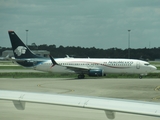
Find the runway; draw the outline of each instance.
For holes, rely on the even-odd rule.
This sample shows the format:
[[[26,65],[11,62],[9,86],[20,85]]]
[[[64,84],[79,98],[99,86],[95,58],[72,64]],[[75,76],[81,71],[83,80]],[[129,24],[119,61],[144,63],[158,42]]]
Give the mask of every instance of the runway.
[[[0,90],[10,90],[23,91],[36,92],[49,93],[64,94],[77,95],[90,96],[109,97],[114,98],[129,99],[147,101],[156,102],[160,102],[160,79],[95,79],[87,79],[81,80],[69,78],[25,78],[21,79],[7,78],[0,78]],[[28,103],[26,105],[26,110],[22,111],[16,110],[12,102],[8,101],[0,101],[0,119],[7,120],[15,120],[19,119],[28,120],[42,120],[46,119],[49,120],[53,119],[60,120],[97,120],[107,120],[104,111],[68,107],[38,104]],[[126,119],[129,120],[158,120],[159,118],[128,114],[116,113],[116,120],[122,120]]]

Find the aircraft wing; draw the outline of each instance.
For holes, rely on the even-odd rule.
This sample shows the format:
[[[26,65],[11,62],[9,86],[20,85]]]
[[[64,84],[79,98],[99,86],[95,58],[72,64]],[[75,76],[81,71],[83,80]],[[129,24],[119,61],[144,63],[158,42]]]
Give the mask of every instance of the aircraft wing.
[[[81,66],[77,67],[71,67],[65,66],[66,68],[70,70],[75,72],[76,73],[88,73],[89,68]]]
[[[160,103],[148,102],[132,100],[117,99],[111,98],[94,97],[82,96],[64,95],[54,94],[36,93],[30,92],[10,91],[0,90],[0,100],[6,100],[13,101],[15,107],[19,110],[24,110],[25,108],[25,104],[26,102],[33,103],[40,103],[44,104],[57,105],[66,106],[83,108],[100,110],[104,110],[106,114],[106,116],[110,119],[114,119],[115,117],[115,112],[127,113],[134,114],[144,115],[149,116],[160,117]]]
[[[63,67],[67,67],[66,68],[77,73],[88,73],[88,70],[90,70],[90,68],[86,66],[69,66],[65,65],[67,66],[63,65]],[[50,54],[49,56],[51,60],[53,65],[59,65]],[[96,69],[100,69],[98,68],[93,68]]]

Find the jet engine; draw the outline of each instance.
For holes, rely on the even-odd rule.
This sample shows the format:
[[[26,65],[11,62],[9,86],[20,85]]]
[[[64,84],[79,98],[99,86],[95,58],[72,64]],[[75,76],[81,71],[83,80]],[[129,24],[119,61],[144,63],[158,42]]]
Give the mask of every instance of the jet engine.
[[[99,69],[91,69],[88,71],[88,75],[91,76],[103,76],[104,75],[103,70]]]

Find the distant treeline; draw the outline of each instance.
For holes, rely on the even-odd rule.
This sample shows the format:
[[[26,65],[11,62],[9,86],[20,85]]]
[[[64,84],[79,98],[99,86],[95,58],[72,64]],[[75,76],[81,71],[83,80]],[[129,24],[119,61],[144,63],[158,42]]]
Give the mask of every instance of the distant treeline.
[[[33,44],[28,47],[32,50],[46,50],[50,52],[52,56],[56,58],[61,57],[66,57],[66,55],[69,55],[70,57],[81,58],[115,58],[128,58],[128,49],[123,49],[125,50],[118,48],[101,49],[93,47],[89,48],[69,46],[65,47],[62,46],[56,47],[56,45],[47,45],[45,44],[37,46],[35,43],[31,43]],[[151,60],[159,59],[160,57],[160,47],[156,48],[148,48],[132,49],[131,47],[130,52],[130,58],[134,59]],[[5,50],[11,49],[12,48],[7,48],[1,47],[0,52],[1,56],[3,54],[1,53]]]

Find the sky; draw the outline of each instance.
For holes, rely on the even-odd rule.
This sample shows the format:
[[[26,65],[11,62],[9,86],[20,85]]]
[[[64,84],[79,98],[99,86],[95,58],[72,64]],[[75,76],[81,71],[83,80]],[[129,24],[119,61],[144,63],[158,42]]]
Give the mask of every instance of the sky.
[[[11,47],[11,45],[8,34],[8,31],[11,30],[15,31],[18,36],[26,43],[26,30],[28,30],[28,44],[36,43],[38,45],[44,44],[51,45],[55,44],[58,48],[61,45],[65,47],[68,46],[78,46],[82,47],[87,48],[93,47],[103,49],[115,48],[126,49],[128,48],[128,41],[130,41],[130,48],[138,49],[139,48],[147,48],[160,47],[160,0],[0,0],[0,47]],[[128,30],[132,30],[129,33]]]

